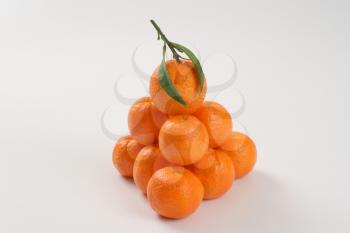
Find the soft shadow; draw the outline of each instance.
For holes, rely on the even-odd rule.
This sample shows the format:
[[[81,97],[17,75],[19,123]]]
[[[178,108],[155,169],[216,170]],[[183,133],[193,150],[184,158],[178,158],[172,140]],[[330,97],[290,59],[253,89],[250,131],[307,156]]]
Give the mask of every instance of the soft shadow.
[[[112,185],[115,187],[115,196],[110,204],[116,209],[122,209],[125,216],[130,216],[130,218],[142,219],[144,221],[152,221],[157,218],[158,215],[153,211],[149,204],[147,199],[147,195],[142,192],[135,184],[133,179],[121,176],[117,176],[114,178],[115,184]],[[118,216],[115,217],[118,218]]]
[[[231,190],[221,197],[214,200],[204,201],[195,214],[184,219],[178,220],[172,220],[160,218],[162,224],[166,225],[170,230],[180,232],[199,232],[203,233],[208,232],[274,232],[279,230],[283,232],[283,223],[288,220],[288,201],[291,195],[282,181],[264,172],[255,171],[242,179],[236,180]]]
[[[129,177],[127,177],[121,176],[122,180],[126,182],[127,183],[134,185],[134,181],[133,178]]]

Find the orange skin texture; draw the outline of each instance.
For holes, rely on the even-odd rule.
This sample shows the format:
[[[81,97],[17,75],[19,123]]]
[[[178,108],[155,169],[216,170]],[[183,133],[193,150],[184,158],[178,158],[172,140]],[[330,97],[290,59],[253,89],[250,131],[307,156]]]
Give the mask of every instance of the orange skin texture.
[[[144,146],[144,145],[141,144],[136,141],[135,139],[131,139],[128,144],[127,147],[127,152],[132,159],[135,160],[138,154]]]
[[[190,61],[182,60],[179,64],[174,60],[167,60],[166,63],[166,67],[168,71],[170,77],[172,81],[179,93],[186,103],[186,107],[180,104],[169,96],[160,85],[158,71],[159,73],[159,66],[155,69],[151,77],[150,84],[149,88],[152,101],[157,108],[162,112],[171,115],[186,114],[190,114],[196,111],[200,107],[204,100],[206,93],[206,81],[204,84],[202,92],[200,89],[200,82],[196,71],[192,62]]]
[[[206,101],[193,115],[197,117],[206,127],[208,132],[209,138],[209,146],[213,148],[219,147],[222,144],[231,136],[232,130],[232,120],[230,115],[228,111],[221,105],[215,102],[210,101]]]
[[[131,134],[134,139],[141,144],[146,145],[150,145],[158,142],[158,138],[159,130],[168,117],[164,114],[157,110],[157,109],[152,103],[150,97],[145,97],[136,101],[131,107],[129,111],[128,118],[128,126]]]
[[[209,139],[207,131],[205,127],[198,119],[193,116],[189,115],[177,115],[169,118],[163,125],[160,131],[159,138],[159,145],[160,149],[166,160],[174,164],[179,165],[189,165],[199,161],[203,157],[207,151],[208,147]]]
[[[205,156],[201,160],[195,164],[188,167],[188,169],[194,173],[199,179],[202,183],[204,188],[204,199],[213,199],[219,197],[229,190],[234,182],[235,176],[235,170],[232,162],[229,156],[224,152],[220,150],[209,149]]]
[[[257,158],[257,152],[256,147],[253,141],[248,136],[238,132],[232,132],[231,136],[222,146],[221,144],[221,149],[225,151],[230,158],[231,158],[234,165],[236,174],[236,179],[244,176],[251,172],[256,162]]]
[[[199,179],[191,172],[183,167],[172,166],[163,168],[155,172],[148,183],[147,192],[147,196],[152,208],[160,215],[164,217],[175,219],[186,217],[196,211],[202,201],[204,193],[203,187]]]
[[[157,145],[148,145],[143,148],[139,153],[135,161],[133,169],[133,173],[134,181],[136,185],[142,192],[146,194],[147,192],[147,185],[151,177],[154,173],[156,171],[167,166],[173,165],[166,160],[165,160],[160,151]]]
[[[117,141],[112,154],[112,160],[115,167],[119,172],[122,176],[129,177],[133,177],[133,173],[134,157],[135,159],[138,152],[138,148],[142,148],[143,146],[137,143],[130,135],[122,137]]]

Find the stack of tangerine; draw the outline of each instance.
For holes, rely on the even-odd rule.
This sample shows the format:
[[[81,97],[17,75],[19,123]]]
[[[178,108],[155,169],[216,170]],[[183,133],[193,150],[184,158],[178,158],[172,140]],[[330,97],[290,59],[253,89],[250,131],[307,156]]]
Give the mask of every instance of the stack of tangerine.
[[[172,82],[186,103],[186,106],[181,104],[169,96],[162,87],[159,80],[159,67],[153,72],[150,83],[150,97],[145,97],[138,100],[131,106],[128,116],[128,124],[130,135],[122,137],[117,141],[113,153],[113,162],[120,174],[126,177],[133,177],[135,184],[147,197],[152,208],[160,215],[169,218],[183,218],[194,212],[199,206],[203,199],[213,199],[219,197],[229,190],[235,179],[244,176],[252,170],[256,160],[256,148],[253,141],[246,135],[236,132],[232,132],[232,120],[228,111],[218,103],[210,101],[204,102],[206,91],[206,81],[202,90],[201,90],[197,72],[193,63],[188,60],[181,61],[169,60],[165,64]]]

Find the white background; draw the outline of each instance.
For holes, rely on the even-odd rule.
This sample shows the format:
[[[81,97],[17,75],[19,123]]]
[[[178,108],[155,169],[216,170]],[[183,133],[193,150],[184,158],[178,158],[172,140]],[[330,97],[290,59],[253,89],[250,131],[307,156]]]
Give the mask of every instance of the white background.
[[[348,1],[193,1],[124,1],[106,0],[96,1],[78,0],[44,1],[6,0],[0,2],[0,232],[7,233],[31,232],[215,232],[316,232],[350,232],[350,200],[349,98],[350,74],[350,6]],[[146,199],[132,183],[119,176],[111,164],[111,152],[114,142],[104,135],[100,126],[101,115],[107,109],[105,125],[116,134],[125,133],[128,106],[117,101],[112,88],[119,75],[127,77],[120,82],[120,92],[133,99],[146,94],[131,66],[131,56],[136,46],[142,43],[155,42],[156,34],[148,20],[153,17],[173,41],[197,47],[202,56],[213,58],[210,72],[206,68],[208,85],[219,84],[231,70],[216,54],[221,51],[229,54],[237,61],[238,75],[232,90],[226,90],[221,100],[230,111],[236,111],[235,97],[226,97],[238,89],[246,99],[246,110],[234,121],[242,123],[256,142],[258,150],[258,161],[255,171],[244,179],[237,181],[229,192],[217,200],[205,201],[194,215],[182,220],[174,221],[161,219],[152,211]],[[139,64],[150,73],[160,60],[161,50],[157,47],[139,56]]]

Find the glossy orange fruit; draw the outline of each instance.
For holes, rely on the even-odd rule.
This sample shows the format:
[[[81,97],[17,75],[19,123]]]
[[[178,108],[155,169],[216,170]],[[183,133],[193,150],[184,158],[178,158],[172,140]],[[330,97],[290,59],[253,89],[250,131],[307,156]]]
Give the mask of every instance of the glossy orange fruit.
[[[251,138],[248,137],[248,136],[238,132],[232,132],[230,137],[221,147],[228,155],[232,160],[234,165],[237,178],[247,175],[253,168],[256,162],[257,156],[256,146],[255,145]]]
[[[161,151],[164,156],[168,161],[177,165],[189,165],[198,161],[203,157],[206,152],[208,148],[208,144],[209,140],[207,131],[205,127],[198,119],[193,116],[189,115],[178,115],[169,118],[163,125],[160,131],[159,138],[159,146]]]
[[[136,157],[140,149],[141,150],[143,146],[144,145],[141,145],[137,142],[132,137],[128,135],[120,138],[115,145],[112,155],[112,160],[114,165],[120,173],[122,175],[128,177],[132,177],[133,175],[133,168],[134,160]]]
[[[192,62],[190,61],[182,60],[179,64],[174,60],[167,60],[166,63],[166,67],[168,71],[170,77],[172,81],[179,93],[186,103],[186,106],[181,105],[169,96],[160,85],[158,71],[159,73],[159,67],[156,68],[151,77],[150,86],[150,93],[152,101],[159,110],[164,113],[172,115],[183,114],[190,114],[197,110],[202,104],[206,94],[206,83],[204,84],[202,92],[200,89],[200,84],[197,73]]]
[[[188,167],[188,169],[194,173],[199,179],[202,183],[204,188],[204,199],[213,199],[218,197],[222,195],[231,188],[232,185],[235,178],[235,170],[232,162],[229,156],[224,152],[220,150],[209,149],[204,157],[198,162]]]
[[[148,199],[153,209],[162,216],[176,219],[185,217],[193,213],[199,206],[203,198],[204,191],[200,180],[191,172],[183,167],[172,166],[161,169],[155,172],[148,183],[147,194]]]
[[[149,180],[154,173],[156,171],[162,168],[167,166],[171,166],[171,163],[164,159],[157,145],[148,145],[143,148],[139,153],[135,161],[133,169],[133,173],[134,181],[136,185],[142,192],[146,193],[147,191],[147,185],[149,181]]]
[[[215,148],[227,141],[230,136],[232,132],[232,120],[230,115],[228,111],[221,105],[215,102],[211,101],[206,101],[193,115],[197,117],[206,127],[208,132],[209,138],[209,143],[210,147]]]
[[[135,139],[140,143],[144,145],[149,145],[157,142],[158,138],[159,130],[160,128],[167,118],[167,116],[159,111],[157,109],[152,103],[150,97],[145,97],[136,101],[131,107],[129,111],[128,118],[128,125],[131,135]]]

